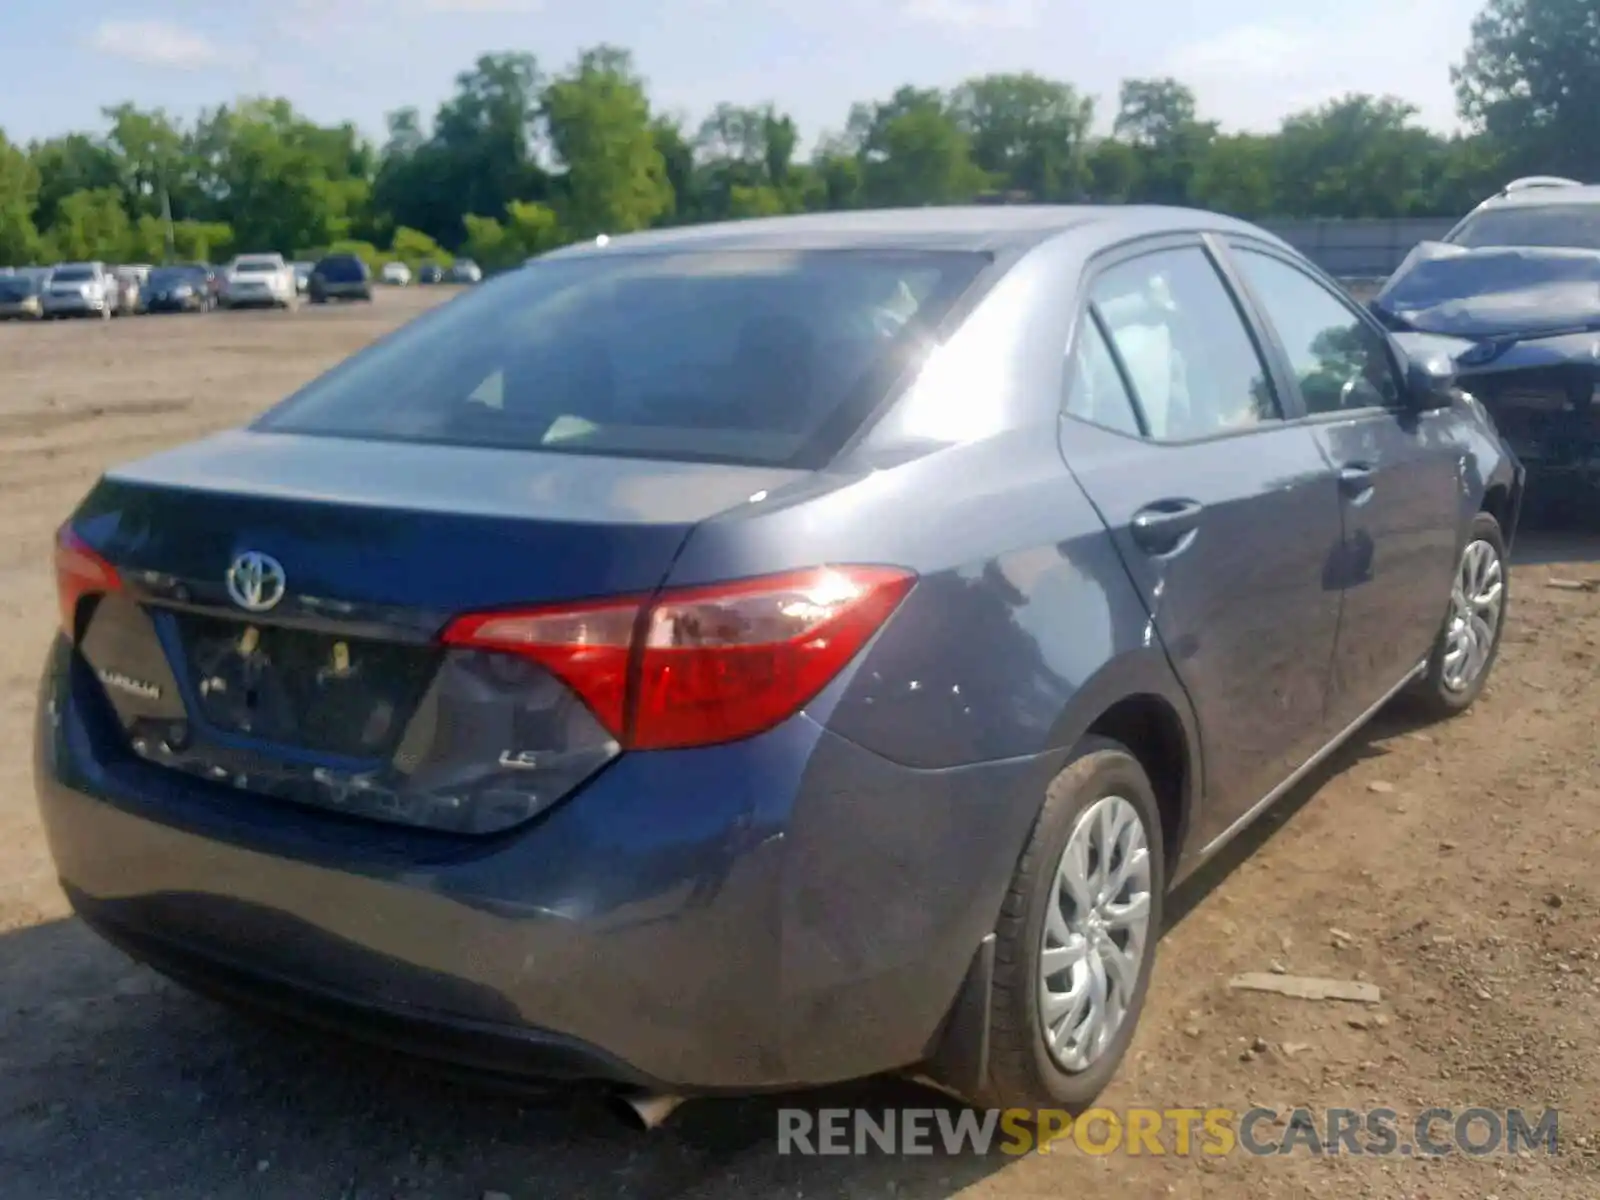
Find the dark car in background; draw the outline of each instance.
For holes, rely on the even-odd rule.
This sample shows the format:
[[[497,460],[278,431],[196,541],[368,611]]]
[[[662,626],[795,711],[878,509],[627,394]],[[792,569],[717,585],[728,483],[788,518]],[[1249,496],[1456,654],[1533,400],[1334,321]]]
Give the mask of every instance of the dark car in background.
[[[310,275],[308,292],[311,303],[320,304],[333,300],[351,300],[372,301],[373,295],[371,271],[359,256],[351,254],[336,254],[327,256],[317,262]]]
[[[44,314],[42,294],[44,287],[42,279],[31,272],[23,273],[0,274],[0,320],[11,319],[41,320]]]
[[[988,1105],[1084,1108],[1113,1076],[1142,1010],[1168,893],[1400,693],[1439,716],[1466,710],[1484,688],[1502,638],[1522,472],[1480,407],[1455,389],[1447,360],[1406,346],[1283,242],[1239,220],[1172,208],[1042,206],[817,214],[633,235],[562,249],[470,289],[313,381],[251,424],[108,471],[60,530],[55,558],[62,621],[40,685],[34,777],[57,871],[72,905],[96,931],[162,971],[219,996],[495,1074],[603,1083],[657,1115],[677,1096],[781,1088],[911,1069]]]
[[[417,273],[417,281],[421,284],[439,284],[444,282],[446,277],[445,270],[436,262],[425,262],[420,264]]]
[[[1600,188],[1550,176],[1517,180],[1473,210],[1441,242],[1426,242],[1415,248],[1372,301],[1373,310],[1388,327],[1428,341],[1436,352],[1452,357],[1463,386],[1486,407],[1530,474],[1529,501],[1545,515],[1585,515],[1592,523],[1600,499],[1600,411],[1593,399],[1600,377]]]
[[[149,313],[192,312],[207,312],[216,306],[215,272],[209,268],[190,265],[154,267],[145,281],[142,299],[144,310]]]

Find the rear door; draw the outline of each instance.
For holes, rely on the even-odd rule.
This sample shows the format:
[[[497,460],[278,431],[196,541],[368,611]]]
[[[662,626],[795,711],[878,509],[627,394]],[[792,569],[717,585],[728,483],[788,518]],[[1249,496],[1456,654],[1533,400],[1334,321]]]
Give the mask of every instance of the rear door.
[[[1285,421],[1276,387],[1254,336],[1207,246],[1195,237],[1137,248],[1096,266],[1076,335],[1063,432],[1068,463],[1111,530],[1198,716],[1204,740],[1206,808],[1197,831],[1207,843],[1241,818],[1319,748],[1325,736],[1325,686],[1338,615],[1338,592],[1328,588],[1327,569],[1342,540],[1335,476],[1306,427]]]
[[[1456,434],[1457,417],[1450,409],[1419,413],[1402,406],[1402,383],[1386,336],[1341,292],[1308,271],[1296,260],[1261,244],[1238,240],[1228,255],[1259,312],[1307,416],[1307,425],[1339,479],[1345,547],[1340,563],[1341,617],[1329,693],[1330,718],[1338,729],[1352,722],[1384,697],[1427,655],[1447,610],[1457,555],[1467,453]]]

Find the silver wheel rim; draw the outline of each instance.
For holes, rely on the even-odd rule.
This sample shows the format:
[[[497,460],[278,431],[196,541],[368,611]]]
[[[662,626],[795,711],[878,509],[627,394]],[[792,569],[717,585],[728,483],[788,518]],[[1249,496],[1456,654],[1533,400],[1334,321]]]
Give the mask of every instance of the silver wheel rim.
[[[1095,802],[1079,816],[1057,866],[1042,935],[1039,992],[1040,1020],[1045,1041],[1055,1062],[1069,1074],[1086,1070],[1102,1056],[1123,1023],[1138,987],[1149,929],[1151,902],[1151,866],[1148,834],[1136,807],[1121,796],[1108,796]]]
[[[1442,682],[1448,690],[1459,693],[1468,690],[1482,674],[1492,652],[1499,631],[1504,600],[1504,571],[1499,553],[1489,541],[1475,540],[1466,547],[1453,585],[1442,667]]]

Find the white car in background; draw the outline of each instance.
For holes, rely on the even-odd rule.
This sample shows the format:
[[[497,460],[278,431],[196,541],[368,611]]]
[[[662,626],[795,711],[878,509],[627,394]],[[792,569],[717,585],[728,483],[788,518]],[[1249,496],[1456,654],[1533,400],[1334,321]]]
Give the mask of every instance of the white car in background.
[[[100,262],[60,263],[52,269],[50,282],[41,295],[43,313],[46,318],[89,315],[108,318],[116,312],[119,297],[115,282],[105,264]]]
[[[223,307],[270,306],[291,309],[298,305],[298,290],[293,269],[280,254],[250,254],[236,257],[227,266],[222,284],[220,300]]]
[[[404,286],[411,284],[412,274],[410,269],[404,262],[394,261],[385,264],[382,268],[380,276],[381,282],[387,285]]]

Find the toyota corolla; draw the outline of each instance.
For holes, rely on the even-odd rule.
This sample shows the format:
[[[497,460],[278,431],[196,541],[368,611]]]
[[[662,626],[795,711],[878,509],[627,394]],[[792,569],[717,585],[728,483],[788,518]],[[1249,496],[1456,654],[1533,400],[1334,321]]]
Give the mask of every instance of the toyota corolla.
[[[56,553],[61,627],[41,682],[38,793],[62,884],[81,917],[120,948],[200,990],[480,1071],[612,1087],[657,1114],[668,1097],[801,1086],[904,1069],[991,1104],[1085,1106],[1106,1084],[1131,1038],[1151,972],[1166,892],[1400,692],[1439,715],[1464,710],[1485,686],[1503,631],[1522,468],[1428,344],[1393,336],[1283,243],[1240,221],[1170,208],[941,209],[785,218],[611,238],[549,254],[419,318],[295,393],[252,424],[109,471],[61,528]]]

